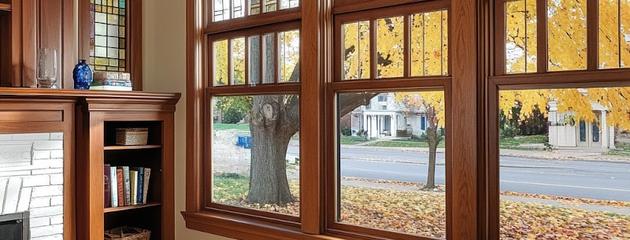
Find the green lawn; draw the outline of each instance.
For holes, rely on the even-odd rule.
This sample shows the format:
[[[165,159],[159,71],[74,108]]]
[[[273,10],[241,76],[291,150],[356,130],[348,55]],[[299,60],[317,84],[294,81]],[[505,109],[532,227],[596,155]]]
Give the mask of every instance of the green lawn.
[[[249,124],[232,124],[218,123],[214,123],[213,125],[213,129],[216,130],[234,130],[248,132],[250,131],[249,126]]]
[[[545,135],[532,135],[530,136],[518,136],[511,138],[501,138],[499,142],[500,146],[500,148],[507,149],[519,149],[519,146],[523,144],[543,144],[547,142],[547,136]]]
[[[368,141],[368,140],[363,137],[355,136],[343,136],[343,134],[340,138],[340,143],[343,145],[353,145],[361,143]]]
[[[621,144],[616,144],[616,149],[612,150],[611,150],[607,153],[610,155],[625,156],[629,156],[630,158],[630,144],[629,144],[619,143]]]
[[[428,148],[428,142],[423,140],[412,140],[400,139],[396,139],[394,140],[384,141],[380,141],[368,144],[368,146],[387,147],[397,147],[424,148]],[[445,144],[445,140],[442,140],[438,145],[439,148],[444,148]]]
[[[249,187],[249,178],[236,174],[221,174],[213,176],[213,201],[220,203],[235,201],[246,198]]]

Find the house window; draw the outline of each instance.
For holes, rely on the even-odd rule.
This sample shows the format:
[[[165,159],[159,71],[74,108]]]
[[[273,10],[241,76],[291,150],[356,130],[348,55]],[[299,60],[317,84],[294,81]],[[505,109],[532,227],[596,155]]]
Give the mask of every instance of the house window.
[[[427,122],[426,122],[427,120],[425,116],[421,116],[420,121],[420,129],[424,131],[425,129],[426,131],[426,126]]]
[[[96,71],[129,72],[128,66],[129,62],[128,53],[128,9],[126,0],[116,0],[112,1],[100,0],[91,0],[92,30],[90,37],[90,63]]]
[[[352,113],[361,113],[364,121],[352,121],[350,128],[360,133],[356,136],[343,135],[341,126],[334,131],[336,155],[330,161],[336,164],[333,172],[328,172],[327,178],[336,185],[326,190],[335,193],[326,199],[334,211],[328,213],[328,221],[331,231],[340,231],[355,238],[358,234],[399,239],[434,238],[441,239],[446,238],[447,229],[448,175],[450,160],[442,153],[447,147],[447,137],[435,127],[426,139],[418,137],[427,131],[427,120],[438,127],[446,127],[447,122],[445,90],[448,82],[448,9],[445,1],[439,1],[429,6],[421,4],[335,15],[335,24],[340,35],[335,40],[335,49],[340,53],[336,62],[337,75],[331,86],[336,102],[335,114],[338,125]],[[377,113],[366,111],[372,101],[382,103],[393,102]],[[421,148],[429,149],[422,154],[405,154],[395,147]],[[429,83],[423,80],[437,76],[437,89],[431,90],[424,89]],[[408,81],[412,83],[401,90],[399,83]],[[354,145],[370,146],[358,151]],[[397,119],[398,114],[408,117]],[[413,134],[418,138],[410,138]]]
[[[579,138],[580,142],[586,142],[587,136],[587,132],[586,122],[584,120],[580,120],[579,125]]]

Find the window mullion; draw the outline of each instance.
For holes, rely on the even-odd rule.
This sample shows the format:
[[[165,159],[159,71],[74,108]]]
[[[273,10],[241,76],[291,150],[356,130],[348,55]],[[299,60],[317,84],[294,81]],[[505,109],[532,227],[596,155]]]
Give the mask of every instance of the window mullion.
[[[599,29],[599,5],[599,1],[587,1],[587,64],[587,70],[593,71],[598,69],[599,56],[598,55],[599,41],[598,37]]]
[[[537,45],[538,49],[537,54],[537,69],[538,73],[543,73],[547,72],[548,66],[548,48],[547,41],[548,43],[547,20],[547,0],[536,0],[537,12],[537,22],[538,26],[537,31]],[[505,31],[503,28],[501,31]]]

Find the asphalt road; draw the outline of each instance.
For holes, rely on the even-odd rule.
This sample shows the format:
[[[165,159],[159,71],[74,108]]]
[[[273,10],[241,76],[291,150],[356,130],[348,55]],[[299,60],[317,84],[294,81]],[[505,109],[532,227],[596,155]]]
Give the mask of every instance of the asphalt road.
[[[623,201],[630,201],[630,163],[597,161],[559,160],[544,160],[501,156],[500,186],[502,191],[510,191],[551,195]],[[341,152],[341,176],[375,179],[382,179],[425,183],[427,172],[428,152],[404,151],[385,148],[366,148],[342,147]],[[438,164],[436,170],[436,180],[439,185],[445,183],[444,153],[438,153]]]

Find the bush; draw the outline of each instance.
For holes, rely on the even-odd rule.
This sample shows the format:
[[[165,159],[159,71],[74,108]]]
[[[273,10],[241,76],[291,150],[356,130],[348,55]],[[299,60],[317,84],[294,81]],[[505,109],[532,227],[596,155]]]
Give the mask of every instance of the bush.
[[[349,128],[344,128],[341,130],[341,134],[344,136],[351,136],[352,134],[352,130]]]
[[[238,110],[233,108],[228,108],[230,109],[225,109],[227,110],[223,112],[223,123],[232,124],[234,124],[238,123],[245,118],[245,114]]]

